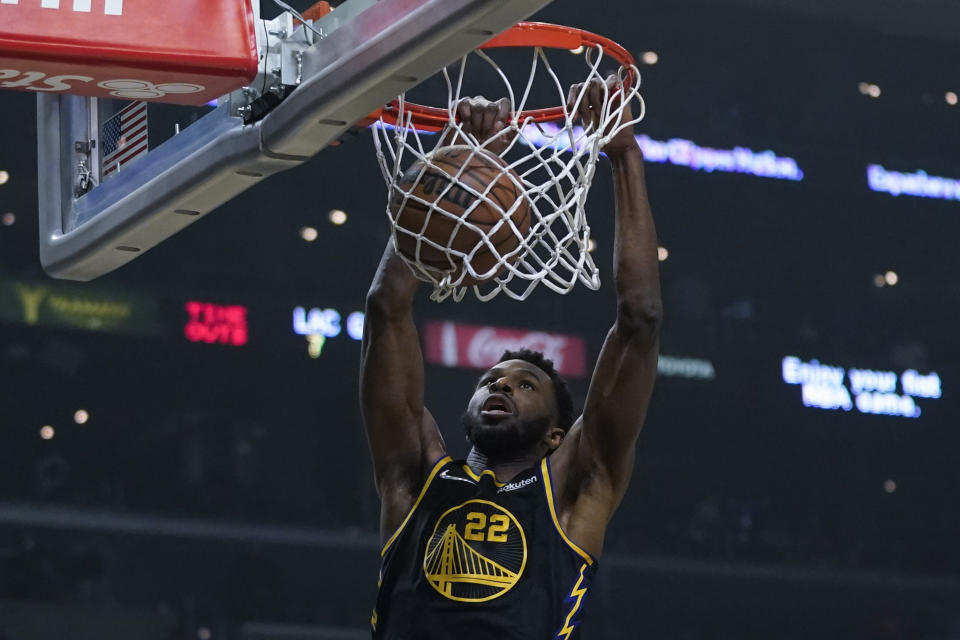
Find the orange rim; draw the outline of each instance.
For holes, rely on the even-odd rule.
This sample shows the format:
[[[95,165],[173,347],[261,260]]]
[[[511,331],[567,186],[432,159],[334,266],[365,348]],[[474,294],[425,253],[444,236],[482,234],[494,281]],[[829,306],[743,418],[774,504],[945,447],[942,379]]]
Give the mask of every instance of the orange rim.
[[[596,49],[602,47],[604,53],[619,63],[626,70],[625,85],[632,85],[635,79],[633,68],[635,64],[634,58],[624,47],[605,37],[580,29],[539,22],[520,22],[479,47],[485,49],[516,47],[536,47],[573,50],[582,46]],[[447,109],[405,102],[405,110],[412,114],[412,123],[419,129],[430,131],[440,131],[447,125],[449,115]],[[565,118],[564,107],[559,107],[525,110],[518,115],[521,121],[546,122],[561,120]],[[380,119],[389,124],[396,125],[399,117],[399,101],[395,99],[377,111],[369,115],[363,122],[370,123]]]

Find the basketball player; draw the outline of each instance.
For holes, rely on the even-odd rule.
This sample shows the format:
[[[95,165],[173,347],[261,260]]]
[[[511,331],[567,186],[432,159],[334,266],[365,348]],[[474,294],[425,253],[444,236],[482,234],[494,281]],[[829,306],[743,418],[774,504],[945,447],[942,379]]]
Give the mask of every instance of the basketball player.
[[[617,134],[604,149],[612,165],[616,203],[614,278],[617,295],[616,316],[598,358],[581,417],[574,421],[570,394],[549,360],[532,351],[506,352],[500,362],[480,376],[462,419],[472,448],[466,460],[451,461],[435,420],[423,404],[424,377],[422,356],[411,305],[419,283],[389,242],[368,294],[362,354],[361,403],[381,503],[380,528],[383,546],[378,597],[372,618],[373,638],[388,640],[537,640],[578,638],[585,602],[602,551],[606,526],[626,490],[634,466],[635,444],[644,421],[657,368],[661,306],[656,237],[645,185],[643,157],[631,129]],[[509,104],[477,98],[457,105],[464,128],[482,141],[506,131]],[[602,84],[590,84],[578,114],[587,123],[602,106]]]

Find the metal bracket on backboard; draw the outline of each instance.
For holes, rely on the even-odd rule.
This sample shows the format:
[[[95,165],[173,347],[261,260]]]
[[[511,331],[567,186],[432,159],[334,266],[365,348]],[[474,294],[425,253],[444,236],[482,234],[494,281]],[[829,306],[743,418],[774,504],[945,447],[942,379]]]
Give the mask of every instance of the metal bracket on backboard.
[[[87,281],[120,267],[265,178],[306,161],[349,129],[354,123],[472,49],[548,4],[551,0],[381,0],[375,3],[359,0],[364,9],[344,21],[351,0],[315,24],[330,18],[322,40],[303,50],[300,64],[301,84],[265,118],[247,126],[227,102],[129,165],[105,183],[78,190],[75,141],[87,139],[92,108],[89,98],[38,94],[38,130],[40,230],[40,256],[43,267],[53,277]]]

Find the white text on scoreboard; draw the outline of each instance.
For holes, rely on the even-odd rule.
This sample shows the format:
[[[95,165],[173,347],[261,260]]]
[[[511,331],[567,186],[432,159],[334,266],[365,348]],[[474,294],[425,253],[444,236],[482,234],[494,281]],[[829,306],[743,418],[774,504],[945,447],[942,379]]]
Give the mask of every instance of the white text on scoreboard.
[[[873,191],[888,193],[894,196],[905,195],[935,199],[960,201],[960,179],[929,175],[923,170],[908,173],[889,170],[880,165],[872,164],[867,166],[867,176],[869,188]]]
[[[742,146],[730,148],[716,148],[704,146],[683,138],[672,138],[668,140],[656,140],[645,134],[635,136],[647,163],[666,163],[708,173],[716,172],[745,174],[763,178],[799,181],[803,179],[804,173],[794,158],[778,155],[771,150],[758,151]],[[524,126],[523,141],[538,148],[546,146],[563,150],[570,148],[571,141],[582,140],[582,127],[574,127],[571,135],[560,135],[561,129],[555,122]]]
[[[801,386],[803,406],[822,409],[851,411],[855,407],[860,413],[915,418],[919,418],[922,412],[916,402],[916,398],[938,399],[942,396],[941,380],[936,372],[922,374],[911,368],[899,374],[889,371],[840,367],[821,363],[817,360],[804,361],[794,356],[785,356],[782,361],[782,378],[785,383]]]

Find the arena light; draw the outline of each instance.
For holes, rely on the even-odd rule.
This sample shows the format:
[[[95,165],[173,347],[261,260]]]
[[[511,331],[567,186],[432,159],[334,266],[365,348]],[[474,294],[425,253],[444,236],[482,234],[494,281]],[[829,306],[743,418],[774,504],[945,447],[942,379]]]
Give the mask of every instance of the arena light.
[[[658,261],[663,262],[667,260],[669,256],[669,252],[667,248],[659,245],[657,250],[658,256]]]
[[[10,176],[8,172],[4,170],[0,170],[0,185],[6,184],[9,180]]]
[[[897,489],[897,485],[894,479],[887,479],[884,483],[884,491],[889,494],[893,494]]]
[[[329,212],[329,218],[330,222],[336,225],[340,225],[344,224],[347,220],[347,215],[345,211],[338,209],[334,209]]]
[[[659,59],[659,57],[657,53],[653,51],[646,51],[641,55],[641,59],[643,63],[649,65],[653,65],[657,63]]]
[[[86,424],[89,420],[89,414],[86,410],[82,409],[78,409],[74,414],[74,422],[79,425]]]
[[[945,92],[945,100],[948,105],[954,106],[958,104],[958,96],[956,92],[950,91]]]
[[[859,82],[858,85],[858,91],[863,95],[867,95],[869,90],[869,84],[865,82]]]
[[[868,85],[867,94],[868,95],[873,98],[878,98],[881,94],[881,90],[879,86],[875,84]]]
[[[582,54],[584,50],[584,47],[585,46],[581,45],[576,48],[568,50],[573,54],[576,55]]]
[[[39,434],[41,438],[45,440],[52,440],[55,436],[55,429],[50,425],[45,425],[41,427]]]
[[[874,285],[878,288],[883,288],[886,284],[886,280],[884,274],[875,274],[873,281]]]
[[[8,227],[13,225],[16,221],[16,215],[12,212],[5,212],[0,220],[3,225]]]
[[[893,271],[887,271],[884,275],[884,280],[887,285],[894,286],[899,282],[899,277],[897,273]]]
[[[315,241],[318,237],[318,232],[316,228],[308,226],[300,228],[300,235],[303,240],[307,242],[311,242]]]
[[[590,238],[588,242],[588,252],[592,252],[596,249],[597,245],[596,241],[592,238]]]

